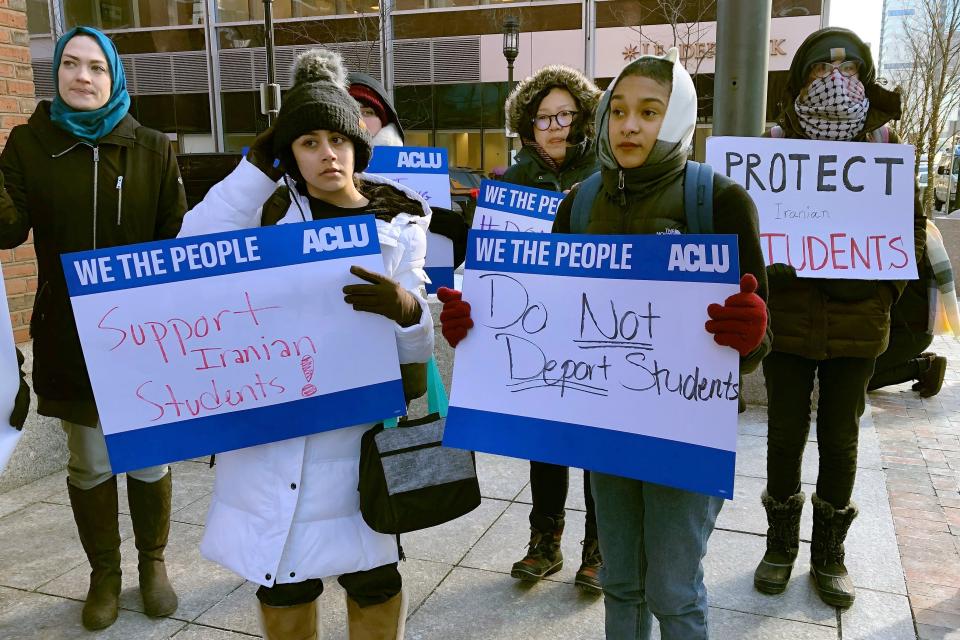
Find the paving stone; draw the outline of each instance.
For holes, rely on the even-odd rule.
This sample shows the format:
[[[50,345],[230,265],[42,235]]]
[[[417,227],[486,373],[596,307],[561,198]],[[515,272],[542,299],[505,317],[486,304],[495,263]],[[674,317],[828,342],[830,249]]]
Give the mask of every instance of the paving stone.
[[[513,500],[523,489],[529,481],[529,461],[487,454],[479,453],[476,456],[478,477],[481,491],[483,497],[505,500]]]
[[[66,474],[63,470],[49,475],[25,485],[4,493],[0,493],[0,518],[35,502],[42,501],[53,494],[64,489]]]
[[[0,568],[0,584],[21,589],[32,590],[76,567],[83,567],[83,571],[90,573],[76,529],[71,508],[60,505],[41,503],[35,503],[0,519]],[[121,518],[121,537],[131,536],[130,523]]]
[[[853,497],[860,510],[860,514],[850,527],[846,545],[846,564],[857,587],[897,594],[906,595],[906,591],[898,546],[887,494],[887,490],[883,471],[860,468],[858,472]]]
[[[255,636],[233,632],[195,624],[190,624],[173,636],[173,640],[248,640],[254,637],[260,637],[259,635]]]
[[[765,549],[765,538],[749,534],[715,531],[710,540],[708,552],[705,559],[705,578],[709,596],[709,603],[713,607],[826,626],[836,626],[836,610],[822,602],[813,588],[809,576],[809,545],[803,543],[787,590],[782,594],[773,596],[760,593],[753,586],[753,572]]]
[[[477,543],[460,564],[462,566],[509,574],[513,564],[524,556],[529,538],[528,506],[516,503],[511,505],[482,538]],[[567,520],[561,545],[564,561],[563,569],[551,576],[546,580],[567,582],[572,584],[581,559],[581,542],[584,532],[584,518],[574,517]]]
[[[204,526],[212,497],[212,492],[207,494],[190,504],[177,511],[172,511],[171,518],[173,521],[200,526]]]
[[[407,622],[406,640],[502,640],[508,638],[539,638],[589,640],[603,639],[603,605],[600,599],[584,597],[568,585],[547,581],[530,590],[504,574],[457,567]]]
[[[844,640],[904,640],[916,638],[909,601],[905,596],[879,592],[866,589],[858,589],[854,606],[841,612],[841,622],[842,636]]]
[[[407,558],[454,564],[458,563],[478,540],[495,522],[510,504],[509,502],[484,498],[479,507],[465,516],[439,526],[403,535],[400,541]]]
[[[722,609],[710,608],[710,629],[711,637],[744,640],[837,640],[838,636],[836,629],[829,627]]]
[[[244,580],[230,571],[205,559],[200,555],[199,544],[203,531],[201,527],[173,522],[171,526],[169,541],[165,554],[168,575],[180,601],[177,611],[173,614],[176,618],[191,621],[237,588]],[[124,588],[121,594],[121,606],[136,611],[142,611],[143,607],[138,585],[137,554],[133,538],[128,538],[121,546],[122,567]],[[89,570],[84,564],[42,587],[43,593],[82,600],[86,593]]]
[[[80,621],[82,602],[53,597],[42,594],[14,590],[0,587],[0,640],[82,640],[94,637],[98,640],[162,640],[170,637],[185,625],[183,621],[169,619],[152,619],[138,613],[121,609],[117,621],[110,627],[92,634],[83,628]]]

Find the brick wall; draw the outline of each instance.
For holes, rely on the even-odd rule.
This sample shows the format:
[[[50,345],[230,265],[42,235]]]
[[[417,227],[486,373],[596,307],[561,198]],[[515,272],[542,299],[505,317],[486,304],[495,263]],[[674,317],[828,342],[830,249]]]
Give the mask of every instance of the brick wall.
[[[0,0],[0,148],[5,144],[13,127],[26,122],[35,107],[33,78],[27,29],[26,0]],[[17,342],[28,341],[29,323],[37,282],[37,270],[32,235],[25,244],[12,250],[1,250],[0,254],[12,325]]]

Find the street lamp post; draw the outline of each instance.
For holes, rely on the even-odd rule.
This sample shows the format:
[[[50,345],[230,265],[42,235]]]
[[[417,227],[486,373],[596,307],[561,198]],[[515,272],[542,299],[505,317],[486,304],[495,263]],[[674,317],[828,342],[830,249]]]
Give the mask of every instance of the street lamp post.
[[[264,10],[264,24],[267,82],[260,85],[261,113],[268,117],[268,124],[272,124],[280,109],[280,85],[276,82],[275,65],[275,51],[273,33],[273,21],[272,8],[273,0],[263,0]]]
[[[519,42],[520,24],[518,19],[513,16],[508,16],[503,23],[503,54],[507,61],[508,67],[508,94],[513,88],[513,78],[514,62],[518,56],[519,50]],[[508,168],[511,163],[512,140],[509,135],[505,135],[506,143],[506,153],[505,163]],[[505,126],[505,134],[508,134],[507,129]]]

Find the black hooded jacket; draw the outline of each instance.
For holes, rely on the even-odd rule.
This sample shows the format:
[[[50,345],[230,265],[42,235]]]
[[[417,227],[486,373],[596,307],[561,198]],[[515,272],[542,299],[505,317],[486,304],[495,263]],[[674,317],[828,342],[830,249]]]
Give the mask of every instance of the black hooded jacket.
[[[769,288],[768,306],[773,334],[773,350],[818,360],[841,357],[875,358],[886,349],[889,337],[891,307],[905,289],[906,281],[799,279],[788,265],[772,265],[767,268]],[[876,83],[876,70],[868,47],[851,30],[830,28],[812,34],[798,49],[791,66],[789,83],[780,101],[781,112],[778,121],[786,138],[806,139],[794,109],[794,102],[805,84],[805,76],[812,52],[824,39],[840,37],[850,40],[862,54],[861,80],[864,84],[870,104],[864,129],[853,141],[872,140],[875,131],[901,116],[900,94],[885,89]],[[915,255],[919,264],[924,252],[926,222],[917,192],[914,204]],[[890,131],[890,143],[898,142],[896,135]]]

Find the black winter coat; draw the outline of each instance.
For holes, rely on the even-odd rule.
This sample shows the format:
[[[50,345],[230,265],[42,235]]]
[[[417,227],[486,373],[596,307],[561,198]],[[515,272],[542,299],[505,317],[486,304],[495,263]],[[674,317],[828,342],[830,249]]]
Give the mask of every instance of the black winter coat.
[[[569,190],[576,184],[598,171],[599,167],[593,148],[584,144],[571,148],[572,157],[568,158],[558,173],[547,166],[537,153],[526,146],[517,153],[516,163],[507,170],[503,177],[503,181],[514,184],[560,192]]]
[[[773,350],[788,353],[815,360],[843,357],[875,358],[887,349],[889,337],[891,307],[904,291],[907,281],[842,280],[797,278],[783,265],[771,265],[768,269],[770,291],[768,305],[773,336]],[[869,140],[871,134],[900,113],[899,95],[871,84],[867,89],[871,104],[864,130],[855,141]],[[915,256],[919,266],[924,252],[926,233],[926,220],[916,192],[913,207]],[[796,119],[792,103],[788,103],[781,117],[781,124],[786,138],[806,138]],[[899,142],[891,131],[890,143]]]
[[[31,322],[31,335],[34,340],[33,382],[39,401],[39,413],[95,427],[98,417],[59,256],[64,253],[131,244],[176,237],[187,207],[183,185],[173,149],[166,135],[140,125],[130,114],[94,146],[76,138],[49,120],[50,102],[41,102],[27,123],[13,128],[0,160],[6,191],[0,203],[0,248],[13,248],[25,242],[32,228],[38,267],[38,285]]]

